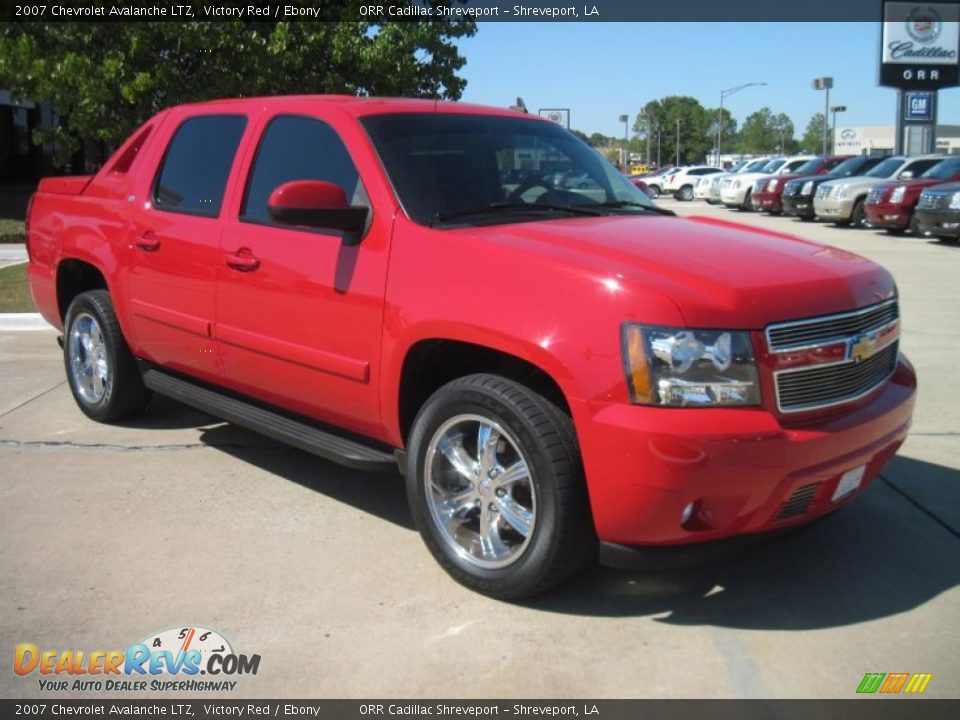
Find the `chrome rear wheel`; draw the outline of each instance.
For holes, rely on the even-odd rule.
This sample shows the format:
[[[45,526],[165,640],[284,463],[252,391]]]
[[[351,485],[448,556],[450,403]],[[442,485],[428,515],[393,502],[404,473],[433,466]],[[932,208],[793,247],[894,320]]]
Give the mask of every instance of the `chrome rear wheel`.
[[[76,392],[87,402],[93,404],[100,403],[106,395],[112,376],[104,333],[97,319],[87,312],[81,312],[74,317],[69,331],[69,367]]]

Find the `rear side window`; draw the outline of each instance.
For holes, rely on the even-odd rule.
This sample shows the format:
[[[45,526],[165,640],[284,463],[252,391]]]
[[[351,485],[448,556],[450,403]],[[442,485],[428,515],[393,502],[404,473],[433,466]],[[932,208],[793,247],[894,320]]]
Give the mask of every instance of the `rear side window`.
[[[211,217],[216,217],[219,213],[231,166],[246,125],[246,118],[242,116],[204,116],[188,119],[178,128],[169,145],[155,186],[154,205],[159,209]]]
[[[271,223],[267,210],[268,197],[279,185],[296,180],[321,180],[337,184],[343,188],[350,203],[356,205],[366,205],[367,201],[357,170],[344,144],[334,129],[324,122],[313,118],[297,116],[281,116],[272,120],[263,134],[250,175],[241,217],[249,221]]]

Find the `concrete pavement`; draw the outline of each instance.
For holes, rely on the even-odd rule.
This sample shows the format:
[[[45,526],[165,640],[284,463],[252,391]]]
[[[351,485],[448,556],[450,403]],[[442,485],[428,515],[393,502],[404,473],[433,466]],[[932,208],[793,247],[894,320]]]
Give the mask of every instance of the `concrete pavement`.
[[[789,231],[867,255],[893,270],[902,292],[903,346],[920,374],[920,396],[913,434],[879,481],[850,507],[802,532],[704,566],[645,575],[597,569],[526,605],[507,605],[470,593],[448,579],[428,554],[412,527],[399,475],[368,475],[339,468],[164,400],[155,401],[145,418],[118,428],[93,424],[76,409],[68,392],[54,332],[0,333],[0,656],[0,697],[44,697],[35,677],[19,678],[10,670],[14,644],[29,641],[47,649],[121,649],[160,629],[196,624],[221,630],[239,652],[263,656],[258,675],[240,678],[232,697],[851,697],[865,672],[933,672],[927,697],[960,696],[960,563],[960,386],[957,381],[960,311],[954,292],[960,247],[710,208],[702,203],[661,203],[683,214],[698,213]]]
[[[27,254],[25,244],[0,244],[0,268],[22,263],[27,261]]]

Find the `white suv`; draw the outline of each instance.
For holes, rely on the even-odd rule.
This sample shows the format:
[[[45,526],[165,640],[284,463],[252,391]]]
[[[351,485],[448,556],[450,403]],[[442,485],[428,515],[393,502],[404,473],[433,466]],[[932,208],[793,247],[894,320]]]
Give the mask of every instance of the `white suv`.
[[[677,200],[686,201],[693,199],[695,187],[702,178],[724,172],[719,168],[708,166],[695,166],[682,167],[678,172],[667,176],[661,192],[673,194]]]
[[[731,178],[726,179],[721,186],[721,199],[724,205],[731,208],[736,207],[745,210],[752,209],[752,195],[754,184],[762,178],[790,173],[790,172],[809,160],[813,156],[800,156],[788,158],[777,158],[769,160],[762,168],[744,173],[739,173]]]

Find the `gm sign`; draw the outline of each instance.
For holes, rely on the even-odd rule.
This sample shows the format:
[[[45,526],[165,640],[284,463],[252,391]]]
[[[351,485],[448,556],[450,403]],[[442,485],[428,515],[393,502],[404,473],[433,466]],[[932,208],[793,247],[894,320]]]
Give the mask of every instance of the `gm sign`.
[[[933,93],[929,92],[908,92],[906,95],[904,115],[904,120],[908,122],[932,122],[933,118]]]
[[[923,3],[886,1],[884,5],[881,51],[880,85],[915,90],[932,90],[956,86],[960,78],[960,2]]]

